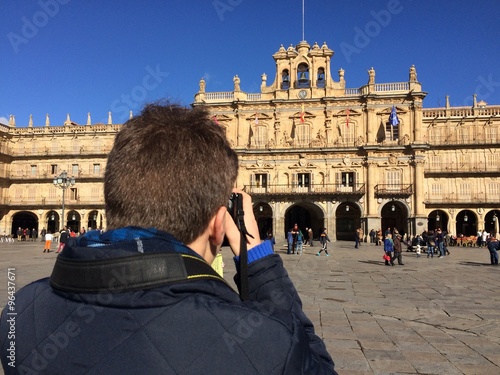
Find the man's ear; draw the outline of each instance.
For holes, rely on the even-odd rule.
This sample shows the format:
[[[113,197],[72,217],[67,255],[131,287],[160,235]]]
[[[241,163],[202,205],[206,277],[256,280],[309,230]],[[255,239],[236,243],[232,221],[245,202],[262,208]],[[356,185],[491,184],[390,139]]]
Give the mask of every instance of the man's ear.
[[[225,233],[225,216],[227,211],[226,207],[223,206],[218,209],[211,222],[211,228],[209,232],[209,241],[211,245],[217,247],[222,245],[224,239]]]

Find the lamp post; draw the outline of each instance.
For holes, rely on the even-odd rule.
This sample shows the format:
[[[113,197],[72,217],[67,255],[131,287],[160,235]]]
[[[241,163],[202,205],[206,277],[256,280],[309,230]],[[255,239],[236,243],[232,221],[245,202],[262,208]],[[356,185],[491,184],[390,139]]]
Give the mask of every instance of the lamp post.
[[[55,176],[53,182],[54,186],[58,187],[62,189],[62,224],[63,228],[65,225],[65,219],[64,215],[65,205],[65,192],[68,187],[71,186],[75,185],[75,178],[73,177],[68,177],[67,172],[63,171],[59,176]]]

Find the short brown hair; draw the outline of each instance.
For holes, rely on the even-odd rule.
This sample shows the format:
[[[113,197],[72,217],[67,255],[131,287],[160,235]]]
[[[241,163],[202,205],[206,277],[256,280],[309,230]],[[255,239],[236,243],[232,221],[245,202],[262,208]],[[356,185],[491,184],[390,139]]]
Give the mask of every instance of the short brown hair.
[[[211,120],[207,110],[199,107],[192,109],[168,103],[163,104],[148,104],[140,114],[126,122],[116,136],[113,148],[108,157],[104,183],[105,200],[108,229],[114,229],[127,226],[152,227],[169,232],[184,243],[191,243],[205,230],[211,218],[220,207],[227,204],[238,173],[238,161],[236,153],[231,148],[221,127]]]

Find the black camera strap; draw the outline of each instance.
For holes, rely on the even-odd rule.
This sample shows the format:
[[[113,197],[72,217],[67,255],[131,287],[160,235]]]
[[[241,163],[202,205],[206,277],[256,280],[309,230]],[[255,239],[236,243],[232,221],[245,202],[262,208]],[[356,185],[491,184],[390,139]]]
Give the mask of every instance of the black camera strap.
[[[254,238],[247,230],[245,226],[244,220],[243,199],[237,199],[236,223],[238,228],[240,232],[240,260],[239,264],[240,284],[240,296],[241,300],[248,300],[249,296],[248,266],[247,240],[246,237],[247,235]]]
[[[203,279],[215,280],[220,281],[230,287],[224,279],[207,263],[202,259],[193,255],[182,253],[162,253],[138,253],[130,256],[92,260],[69,259],[58,256],[50,279],[50,285],[54,288],[65,292],[78,293],[121,293],[154,288],[173,283],[192,281]]]

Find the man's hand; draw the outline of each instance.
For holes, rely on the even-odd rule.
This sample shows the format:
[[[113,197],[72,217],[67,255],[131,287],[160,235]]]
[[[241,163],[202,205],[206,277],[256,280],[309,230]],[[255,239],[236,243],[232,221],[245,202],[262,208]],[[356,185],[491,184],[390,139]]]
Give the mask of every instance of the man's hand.
[[[244,221],[247,232],[254,237],[246,236],[247,246],[248,250],[260,244],[261,242],[257,223],[254,216],[251,196],[240,190],[235,189],[233,192],[241,195],[243,199]],[[240,232],[230,214],[226,212],[225,222],[226,236],[232,251],[236,257],[240,255]]]

